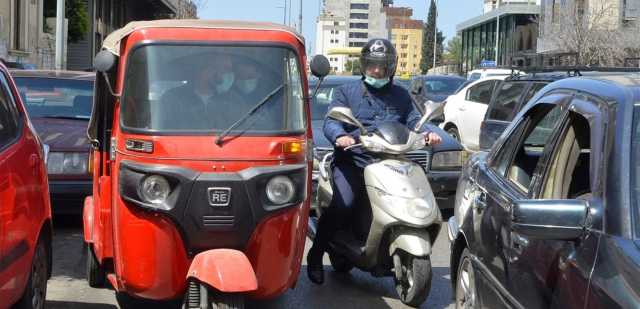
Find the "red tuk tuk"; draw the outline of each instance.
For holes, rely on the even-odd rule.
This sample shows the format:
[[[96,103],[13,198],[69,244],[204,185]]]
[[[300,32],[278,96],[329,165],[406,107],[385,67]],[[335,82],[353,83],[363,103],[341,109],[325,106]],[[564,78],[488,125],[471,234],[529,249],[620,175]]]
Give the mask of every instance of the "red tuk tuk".
[[[86,199],[84,207],[84,240],[88,245],[87,280],[91,286],[102,286],[106,279],[120,295],[121,306],[128,306],[122,299],[183,300],[184,308],[241,308],[246,297],[261,299],[277,296],[296,284],[304,248],[310,202],[311,158],[311,130],[304,39],[291,28],[268,23],[190,20],[162,20],[131,23],[107,37],[95,61],[97,73],[94,106],[88,133],[93,145],[93,195]],[[313,74],[322,78],[328,71],[327,58],[312,61]]]

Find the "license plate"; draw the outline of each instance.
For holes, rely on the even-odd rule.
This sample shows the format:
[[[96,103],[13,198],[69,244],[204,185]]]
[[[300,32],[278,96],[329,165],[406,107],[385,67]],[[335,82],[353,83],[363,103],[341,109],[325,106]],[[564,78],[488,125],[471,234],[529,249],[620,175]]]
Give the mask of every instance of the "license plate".
[[[208,188],[208,200],[210,205],[214,207],[222,207],[229,206],[231,197],[231,188]]]

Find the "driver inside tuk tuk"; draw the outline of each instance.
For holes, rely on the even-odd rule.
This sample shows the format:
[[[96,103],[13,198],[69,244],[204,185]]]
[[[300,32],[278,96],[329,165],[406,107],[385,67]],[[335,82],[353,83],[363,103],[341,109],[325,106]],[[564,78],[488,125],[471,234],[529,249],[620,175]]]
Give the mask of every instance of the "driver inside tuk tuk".
[[[219,54],[209,57],[210,61],[205,63],[194,77],[183,86],[168,91],[160,98],[160,103],[171,111],[163,113],[164,118],[159,122],[170,129],[208,129],[212,127],[210,122],[225,121],[218,115],[222,104],[237,104],[241,99],[234,87],[235,77],[232,57],[227,54]]]

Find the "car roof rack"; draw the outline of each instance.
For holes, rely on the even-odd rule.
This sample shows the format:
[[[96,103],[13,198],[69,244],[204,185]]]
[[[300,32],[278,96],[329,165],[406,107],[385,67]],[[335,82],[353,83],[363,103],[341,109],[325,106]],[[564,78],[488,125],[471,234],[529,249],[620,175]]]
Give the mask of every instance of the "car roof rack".
[[[536,74],[551,73],[560,73],[564,74],[569,77],[576,77],[583,76],[583,72],[600,72],[607,73],[605,72],[618,73],[633,73],[640,72],[640,68],[630,67],[598,67],[576,66],[556,66],[552,67],[514,67],[514,71],[513,71],[511,76],[512,78],[525,75],[521,74],[517,74],[515,70],[522,70],[528,75],[536,76]]]

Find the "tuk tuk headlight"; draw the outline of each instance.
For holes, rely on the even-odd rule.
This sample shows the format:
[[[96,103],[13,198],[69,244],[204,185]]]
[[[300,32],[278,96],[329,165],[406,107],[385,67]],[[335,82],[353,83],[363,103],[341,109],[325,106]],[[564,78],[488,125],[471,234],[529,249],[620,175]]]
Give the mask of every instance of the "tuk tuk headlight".
[[[285,204],[289,202],[294,198],[295,194],[295,188],[294,184],[289,177],[285,176],[276,176],[269,180],[266,186],[266,193],[267,197],[271,203],[278,205]]]
[[[171,189],[170,185],[166,178],[162,176],[156,175],[152,175],[143,179],[140,186],[139,191],[140,196],[142,197],[143,201],[152,204],[161,204],[165,203],[170,193]]]
[[[62,152],[50,152],[47,159],[47,170],[48,174],[59,175],[65,174],[78,175],[89,173],[89,157],[88,153],[70,152],[66,153]]]

